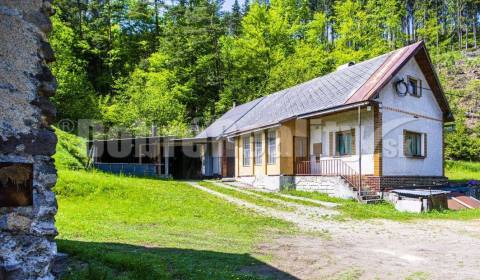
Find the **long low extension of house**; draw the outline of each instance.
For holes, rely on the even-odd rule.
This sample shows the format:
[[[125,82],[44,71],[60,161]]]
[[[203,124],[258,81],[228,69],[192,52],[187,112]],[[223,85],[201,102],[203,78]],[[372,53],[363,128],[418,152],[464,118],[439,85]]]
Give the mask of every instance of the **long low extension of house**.
[[[196,137],[196,141],[201,141],[202,171],[203,176],[214,176],[229,177],[255,187],[277,190],[287,188],[323,191],[340,197],[352,197],[361,192],[378,192],[395,188],[416,188],[438,186],[448,182],[444,174],[444,123],[453,121],[452,114],[424,43],[419,42],[357,64],[352,62],[340,67],[334,72],[233,108],[227,112]]]

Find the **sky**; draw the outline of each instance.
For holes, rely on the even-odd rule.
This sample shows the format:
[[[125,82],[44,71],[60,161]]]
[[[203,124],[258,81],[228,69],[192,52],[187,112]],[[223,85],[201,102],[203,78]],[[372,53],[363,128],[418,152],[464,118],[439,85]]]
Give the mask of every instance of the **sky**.
[[[224,0],[224,3],[222,9],[224,11],[231,11],[232,6],[235,0]],[[240,4],[243,1],[239,1]]]

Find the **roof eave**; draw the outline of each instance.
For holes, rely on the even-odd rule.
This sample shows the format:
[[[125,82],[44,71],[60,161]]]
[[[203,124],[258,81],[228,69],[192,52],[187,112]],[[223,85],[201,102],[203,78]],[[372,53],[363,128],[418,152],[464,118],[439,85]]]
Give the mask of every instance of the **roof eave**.
[[[334,113],[340,112],[361,106],[368,105],[372,103],[374,101],[368,100],[364,101],[362,101],[353,103],[345,104],[338,106],[320,110],[318,111],[308,113],[297,116],[298,119],[302,119],[315,117]]]

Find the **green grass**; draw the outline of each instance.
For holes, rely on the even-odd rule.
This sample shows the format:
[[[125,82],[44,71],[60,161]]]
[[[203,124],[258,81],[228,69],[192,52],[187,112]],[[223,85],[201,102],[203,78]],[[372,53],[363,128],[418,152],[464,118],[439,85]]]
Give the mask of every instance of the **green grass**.
[[[457,182],[466,182],[470,180],[480,180],[480,162],[457,161],[453,161],[447,160],[445,163],[445,174],[449,179],[450,181]]]
[[[57,136],[58,141],[56,148],[56,153],[54,157],[57,169],[74,169],[72,170],[84,169],[85,165],[87,161],[86,150],[86,143],[85,139],[76,136],[63,131],[61,129],[55,128],[55,132]]]
[[[196,189],[182,182],[111,175],[99,172],[82,170],[85,164],[84,140],[57,130],[59,141],[55,157],[60,176],[55,190],[59,205],[59,211],[56,217],[56,224],[60,234],[57,239],[59,251],[68,253],[75,262],[63,279],[260,279],[239,271],[242,267],[263,264],[261,260],[269,257],[250,254],[256,246],[273,234],[292,233],[292,225],[286,222],[258,215],[246,209],[237,207],[221,199]],[[340,218],[361,219],[380,218],[398,220],[409,220],[425,218],[464,219],[480,218],[480,210],[434,212],[425,214],[398,213],[390,204],[365,205],[352,201],[329,197],[325,194],[294,191],[289,190],[288,194],[324,201],[339,203]],[[216,191],[242,199],[255,204],[281,210],[293,210],[284,205],[254,196],[219,187],[203,181],[201,185]],[[458,172],[456,178],[464,177],[470,179],[478,178],[478,165],[467,163],[448,164],[447,172]],[[283,197],[273,193],[259,193],[263,196],[311,206],[319,206],[308,202]]]
[[[296,209],[293,207],[286,206],[283,204],[268,200],[254,195],[243,193],[239,191],[218,186],[210,182],[203,181],[198,184],[204,187],[208,188],[217,192],[225,194],[260,206],[263,206],[285,211],[293,211]]]
[[[281,200],[287,202],[294,203],[306,206],[317,207],[323,207],[323,206],[317,203],[309,201],[287,197],[283,196],[278,193],[272,192],[268,192],[256,190],[252,190],[251,192],[270,198]]]
[[[64,278],[69,279],[258,279],[238,272],[242,266],[257,265],[262,263],[248,253],[267,236],[279,232],[289,232],[290,224],[282,221],[257,215],[245,209],[236,207],[214,196],[193,188],[182,182],[147,179],[110,175],[98,172],[60,170],[58,183],[55,189],[59,205],[56,224],[60,233],[57,239],[59,251],[68,253],[76,260],[87,265],[81,265]]]
[[[340,204],[337,208],[342,214],[336,217],[338,219],[356,219],[360,220],[373,219],[384,219],[400,221],[409,221],[417,219],[444,219],[465,220],[480,219],[480,209],[454,211],[450,210],[438,211],[433,211],[426,213],[407,213],[397,211],[392,204],[386,202],[378,204],[365,204],[359,203],[354,200],[348,200],[331,197],[323,193],[316,192],[294,191],[285,191],[285,193],[297,196],[304,197],[321,201],[334,202]]]

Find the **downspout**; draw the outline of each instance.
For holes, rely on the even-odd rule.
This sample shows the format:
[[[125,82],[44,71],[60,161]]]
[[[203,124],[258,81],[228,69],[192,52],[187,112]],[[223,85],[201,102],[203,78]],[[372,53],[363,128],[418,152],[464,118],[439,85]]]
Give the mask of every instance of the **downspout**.
[[[362,123],[361,116],[361,105],[359,105],[358,108],[358,126],[359,146],[359,150],[358,148],[359,158],[358,162],[359,164],[359,182],[358,193],[357,197],[360,201],[361,197],[362,185],[362,134],[361,127]]]

